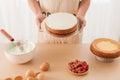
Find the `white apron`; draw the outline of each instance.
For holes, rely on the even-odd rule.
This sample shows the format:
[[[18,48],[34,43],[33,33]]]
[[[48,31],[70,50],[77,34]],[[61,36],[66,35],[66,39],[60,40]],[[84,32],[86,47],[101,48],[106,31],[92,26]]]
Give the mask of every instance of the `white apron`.
[[[57,12],[66,12],[70,13],[75,14],[77,13],[80,0],[37,0],[39,1],[42,12],[44,12],[48,13],[48,12],[52,14],[52,13]],[[38,42],[43,43],[58,43],[56,44],[60,43],[61,44],[68,43],[72,44],[70,43],[81,43],[82,36],[82,32],[77,31],[70,35],[63,37],[57,37],[52,35],[48,33],[45,29],[44,20],[42,24],[41,25],[41,26],[43,30],[43,32],[38,32]]]

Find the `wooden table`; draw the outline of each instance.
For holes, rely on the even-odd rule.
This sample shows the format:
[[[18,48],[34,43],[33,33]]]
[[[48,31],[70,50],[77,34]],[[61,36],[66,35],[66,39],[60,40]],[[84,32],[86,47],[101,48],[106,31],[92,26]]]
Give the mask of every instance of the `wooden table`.
[[[45,73],[45,76],[46,80],[120,80],[120,58],[117,58],[114,62],[110,63],[103,63],[96,60],[93,54],[92,55],[89,49],[89,45],[87,44],[72,44],[74,45],[66,44],[54,44],[36,44],[36,50],[34,58],[29,62],[25,64],[20,65],[14,64],[8,61],[5,56],[4,53],[4,44],[0,44],[0,80],[5,80],[3,79],[7,77],[11,77],[13,78],[18,75],[24,75],[26,71],[26,70],[31,69],[37,72],[39,71],[39,67],[42,62],[49,62],[50,64],[50,69],[49,71]],[[88,62],[89,66],[89,71],[87,75],[81,76],[75,76],[71,74],[67,71],[67,64],[69,61],[76,60],[74,59],[84,60]]]

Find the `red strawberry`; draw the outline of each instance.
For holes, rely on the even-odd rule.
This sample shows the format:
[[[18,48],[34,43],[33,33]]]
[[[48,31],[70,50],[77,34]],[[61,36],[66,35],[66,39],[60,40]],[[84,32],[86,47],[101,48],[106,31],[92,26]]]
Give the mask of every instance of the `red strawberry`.
[[[88,68],[88,66],[86,62],[85,61],[81,63],[83,64],[81,64],[84,69]]]
[[[69,62],[68,64],[68,68],[70,71],[78,74],[83,73],[87,71],[88,71],[88,67],[89,67],[87,63],[84,61],[82,62],[76,59],[75,62]]]

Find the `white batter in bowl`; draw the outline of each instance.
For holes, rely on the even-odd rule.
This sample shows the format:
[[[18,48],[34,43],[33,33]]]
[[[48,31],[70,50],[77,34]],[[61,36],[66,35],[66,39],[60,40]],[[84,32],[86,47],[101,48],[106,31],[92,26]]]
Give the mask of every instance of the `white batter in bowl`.
[[[7,44],[5,48],[5,52],[6,58],[10,61],[14,63],[19,64],[25,63],[29,61],[33,58],[35,49],[35,44],[33,42],[27,41],[21,41],[19,47],[18,46],[17,47],[15,43],[11,43]],[[19,48],[22,47],[22,50]]]

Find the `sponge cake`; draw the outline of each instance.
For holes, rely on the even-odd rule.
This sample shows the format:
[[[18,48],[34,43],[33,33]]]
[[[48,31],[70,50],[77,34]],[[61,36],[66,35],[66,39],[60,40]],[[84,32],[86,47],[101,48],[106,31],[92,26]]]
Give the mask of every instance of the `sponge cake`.
[[[118,43],[118,42],[111,39],[105,38],[98,38],[100,39],[96,39],[91,43],[90,48],[91,52],[97,56],[103,58],[111,59],[116,58],[120,56],[120,43]]]
[[[62,34],[62,35],[71,33],[77,30],[77,22],[78,24],[77,19],[73,14],[68,13],[60,12],[58,13],[54,13],[50,15],[46,18],[45,24],[47,31],[48,31],[55,34],[60,34],[58,35]]]

